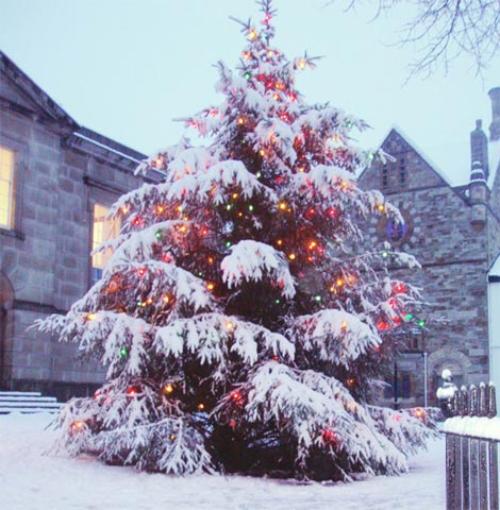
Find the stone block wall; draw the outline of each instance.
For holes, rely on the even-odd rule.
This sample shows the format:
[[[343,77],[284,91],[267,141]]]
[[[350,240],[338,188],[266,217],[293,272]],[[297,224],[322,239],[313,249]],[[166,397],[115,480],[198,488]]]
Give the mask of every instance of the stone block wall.
[[[381,190],[389,201],[400,208],[408,228],[402,239],[391,242],[394,247],[414,255],[422,265],[421,269],[407,270],[392,268],[394,275],[422,289],[422,299],[426,304],[420,313],[427,323],[415,350],[428,352],[428,374],[429,402],[434,402],[436,384],[443,368],[451,368],[459,383],[475,383],[488,379],[488,337],[487,272],[493,254],[498,252],[500,230],[497,218],[488,211],[485,225],[479,226],[471,224],[472,208],[463,190],[452,188],[399,136],[390,138],[391,143],[383,146],[388,152],[405,155],[407,177],[404,186],[398,180],[400,175],[392,176],[392,184]],[[424,381],[423,357],[404,353],[398,361],[399,368],[412,374],[413,397],[402,402],[403,405],[422,405]],[[367,228],[369,235],[363,249],[372,249],[388,239],[385,218],[372,218]],[[360,186],[364,189],[381,189],[383,165],[376,164],[360,177]]]
[[[8,388],[37,389],[66,398],[73,394],[89,393],[103,378],[103,371],[93,362],[83,362],[77,358],[77,345],[59,343],[56,339],[28,328],[37,319],[52,313],[63,313],[88,290],[90,282],[90,257],[92,218],[91,213],[93,200],[111,204],[122,193],[140,186],[143,181],[132,174],[130,160],[127,165],[111,164],[105,160],[106,152],[100,148],[97,156],[77,146],[72,146],[66,142],[72,134],[67,128],[44,120],[33,118],[7,108],[0,108],[0,145],[16,151],[16,218],[15,229],[8,231],[0,229],[0,270],[11,283],[15,294],[12,309],[8,311],[8,319],[3,338],[3,365],[0,369],[0,384]]]

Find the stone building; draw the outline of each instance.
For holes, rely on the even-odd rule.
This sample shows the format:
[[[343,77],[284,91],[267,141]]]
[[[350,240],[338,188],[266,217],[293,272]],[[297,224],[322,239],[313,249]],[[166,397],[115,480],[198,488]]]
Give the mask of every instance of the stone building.
[[[91,130],[80,125],[61,108],[4,54],[0,52],[0,389],[35,389],[64,398],[70,394],[87,393],[103,376],[96,367],[75,360],[76,347],[26,329],[37,319],[52,313],[65,312],[75,300],[83,295],[101,271],[106,255],[89,256],[91,248],[114,233],[116,226],[104,219],[107,207],[121,194],[139,186],[142,180],[133,175],[133,170],[145,156]]]
[[[404,221],[400,223],[383,218],[370,226],[371,242],[376,244],[385,241],[417,257],[422,266],[421,270],[399,271],[399,276],[423,289],[423,300],[428,304],[421,312],[426,327],[417,327],[407,340],[405,350],[395,364],[395,373],[390,379],[384,397],[391,402],[396,394],[399,405],[422,404],[427,389],[429,403],[433,402],[442,369],[450,368],[458,385],[488,381],[489,369],[488,274],[500,250],[500,86],[489,91],[492,107],[492,119],[487,138],[479,119],[470,136],[471,170],[469,183],[459,186],[451,186],[447,179],[399,129],[392,129],[382,143],[382,148],[395,159],[384,164],[378,162],[361,174],[360,185],[366,189],[381,189],[388,201],[400,207]]]
[[[144,155],[80,125],[62,109],[4,54],[0,52],[0,389],[35,389],[64,398],[70,395],[89,393],[103,378],[97,366],[76,360],[76,345],[58,343],[54,338],[26,329],[37,319],[52,313],[64,313],[76,299],[82,296],[99,276],[107,255],[88,256],[93,247],[116,233],[117,225],[104,219],[108,206],[121,194],[140,185],[144,180],[133,175],[133,170]],[[407,340],[406,351],[397,359],[395,375],[384,396],[388,402],[393,401],[395,388],[399,405],[423,404],[426,386],[431,404],[443,368],[450,368],[459,384],[487,380],[490,372],[490,347],[496,348],[496,363],[500,366],[500,339],[490,339],[490,330],[500,331],[500,312],[496,325],[490,325],[495,315],[491,303],[493,298],[500,307],[500,292],[492,284],[500,281],[500,259],[494,264],[500,249],[500,87],[490,90],[493,117],[486,137],[479,120],[471,136],[471,174],[469,184],[454,187],[399,129],[391,129],[381,147],[395,158],[386,164],[375,164],[360,176],[361,187],[382,190],[389,200],[400,207],[405,222],[397,223],[383,219],[370,226],[371,244],[386,241],[415,255],[422,264],[422,270],[403,271],[400,276],[423,288],[423,298],[429,304],[422,311],[425,328],[416,327]],[[155,175],[148,175],[145,180],[155,180]],[[488,294],[488,274],[491,282]]]

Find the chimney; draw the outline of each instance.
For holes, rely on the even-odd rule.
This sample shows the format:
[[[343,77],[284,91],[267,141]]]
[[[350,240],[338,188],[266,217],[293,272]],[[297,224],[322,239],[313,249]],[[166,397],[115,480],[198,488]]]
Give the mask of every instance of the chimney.
[[[491,100],[492,110],[492,121],[489,128],[490,130],[490,141],[496,141],[500,140],[500,87],[496,87],[491,89],[488,93]]]
[[[476,128],[471,132],[470,137],[471,161],[471,168],[473,173],[475,169],[480,168],[484,174],[483,179],[487,181],[489,176],[488,153],[488,140],[482,128],[482,120],[476,120]],[[500,93],[499,95],[499,107],[500,105]],[[500,121],[500,115],[499,117],[499,123]]]

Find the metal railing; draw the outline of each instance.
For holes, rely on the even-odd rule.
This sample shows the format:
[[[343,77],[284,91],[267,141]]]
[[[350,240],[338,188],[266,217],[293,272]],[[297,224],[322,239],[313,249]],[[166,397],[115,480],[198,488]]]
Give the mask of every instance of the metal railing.
[[[497,417],[495,388],[492,384],[486,385],[482,383],[479,387],[473,386],[469,388],[464,387],[456,391],[449,403],[450,418],[445,421],[443,428],[446,435],[446,510],[499,510],[498,459],[498,450],[497,446],[500,439],[500,418]]]

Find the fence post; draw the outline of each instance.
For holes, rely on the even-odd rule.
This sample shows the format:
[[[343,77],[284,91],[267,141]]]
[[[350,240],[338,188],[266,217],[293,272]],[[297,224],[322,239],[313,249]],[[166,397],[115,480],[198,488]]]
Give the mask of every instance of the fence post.
[[[479,506],[480,510],[487,510],[488,500],[488,483],[487,478],[488,474],[487,453],[487,441],[481,439],[479,442]],[[479,410],[478,417],[486,417],[488,414],[488,398],[485,382],[481,382],[479,388]]]
[[[461,437],[462,459],[462,510],[470,510],[470,438],[463,436]],[[469,392],[465,386],[462,386],[461,390],[462,396],[463,416],[468,416],[470,409],[470,403]]]
[[[470,506],[471,510],[479,510],[479,467],[480,455],[479,440],[475,439],[470,439]],[[479,399],[478,390],[475,385],[471,385],[469,389],[470,406],[468,415],[472,417],[479,415]]]
[[[496,403],[494,386],[481,383],[478,388],[472,384],[468,390],[465,386],[456,391],[449,403],[449,407],[451,416],[449,429],[445,423],[446,439],[446,469],[447,510],[499,510],[498,461],[498,441],[495,434],[485,436],[486,427],[496,425]],[[456,423],[461,425],[457,430]],[[458,432],[461,428],[465,432]],[[494,420],[489,424],[489,419]]]
[[[490,441],[488,447],[488,471],[490,474],[489,492],[490,510],[497,510],[499,507],[499,491],[498,468],[498,449],[496,441]],[[488,418],[495,418],[497,413],[496,402],[496,393],[494,385],[491,382],[488,386]]]

